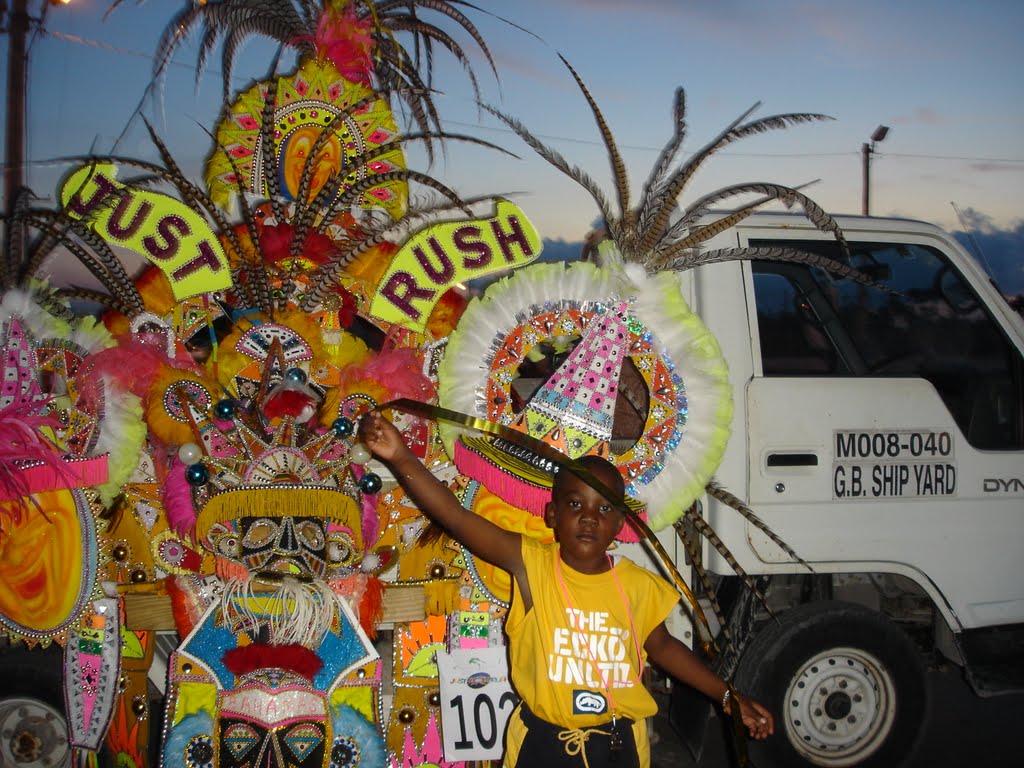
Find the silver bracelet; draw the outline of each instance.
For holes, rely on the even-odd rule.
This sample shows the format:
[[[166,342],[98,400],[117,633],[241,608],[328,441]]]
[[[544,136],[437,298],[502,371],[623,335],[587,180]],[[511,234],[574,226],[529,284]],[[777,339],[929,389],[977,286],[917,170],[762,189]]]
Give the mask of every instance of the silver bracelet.
[[[727,704],[731,697],[732,692],[731,688],[727,688],[725,692],[722,697],[721,706],[723,710],[726,708]]]

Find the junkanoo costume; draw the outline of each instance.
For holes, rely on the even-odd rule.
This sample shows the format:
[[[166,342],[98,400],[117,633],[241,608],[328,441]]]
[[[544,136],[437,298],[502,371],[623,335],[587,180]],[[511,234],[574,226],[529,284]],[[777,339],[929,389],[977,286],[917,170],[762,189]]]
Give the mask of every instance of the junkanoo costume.
[[[426,520],[403,493],[369,468],[356,431],[360,414],[394,398],[434,402],[452,410],[543,440],[570,460],[594,453],[612,459],[655,530],[676,523],[707,489],[728,441],[732,391],[717,342],[687,305],[677,271],[724,258],[779,258],[787,254],[699,250],[700,243],[769,199],[801,204],[820,229],[834,231],[834,222],[797,191],[770,184],[737,185],[702,197],[677,216],[676,200],[703,159],[737,138],[819,116],[785,115],[730,126],[689,160],[675,164],[685,129],[682,93],[677,94],[674,132],[635,209],[629,207],[624,164],[607,134],[621,211],[614,211],[584,173],[567,170],[593,194],[610,235],[598,263],[540,264],[541,238],[517,208],[499,200],[491,218],[442,222],[399,244],[399,234],[439,209],[432,200],[412,209],[409,181],[429,187],[471,214],[444,184],[406,168],[389,98],[405,98],[421,137],[441,137],[427,76],[421,78],[394,34],[411,32],[420,46],[453,40],[409,9],[436,11],[486,49],[471,22],[444,0],[402,3],[325,0],[322,14],[298,14],[284,1],[264,28],[226,3],[194,4],[171,22],[167,56],[195,25],[227,34],[226,62],[248,34],[270,30],[300,53],[296,68],[229,97],[206,168],[206,188],[187,179],[154,133],[163,164],[99,157],[66,176],[58,212],[12,203],[0,268],[0,358],[0,634],[30,644],[63,644],[67,738],[53,739],[52,765],[107,747],[118,765],[146,768],[150,741],[161,739],[163,766],[286,765],[302,768],[463,765],[442,754],[437,652],[500,645],[507,599],[501,578],[443,539],[430,540]],[[513,595],[506,629],[513,642],[513,680],[538,719],[584,729],[617,717],[634,720],[639,754],[647,755],[643,720],[655,707],[640,681],[643,638],[667,616],[678,598],[666,584],[623,559],[606,576],[584,577],[559,564],[555,547],[524,544],[535,607],[526,616]],[[493,442],[408,419],[401,425],[408,444],[478,515],[496,507],[506,528],[550,540],[540,518],[552,472]],[[58,242],[69,248],[108,292],[72,289],[60,296],[31,279]],[[398,586],[422,587],[426,609],[393,616],[392,664],[384,665],[370,639],[382,617],[385,573]],[[158,629],[175,627],[183,640],[170,659],[162,735],[152,734],[147,679]],[[467,308],[456,286],[512,266],[517,272]],[[765,198],[709,226],[704,215],[729,196],[754,192]],[[175,188],[176,197],[116,177],[120,165],[136,165]],[[103,325],[70,315],[69,296],[106,303]],[[136,250],[152,264],[133,279],[109,245]],[[515,762],[527,728],[517,716],[510,727],[508,762]],[[385,665],[394,679],[389,712],[382,691]],[[530,144],[564,170],[569,166],[533,139]],[[27,249],[17,245],[27,228],[39,235]]]

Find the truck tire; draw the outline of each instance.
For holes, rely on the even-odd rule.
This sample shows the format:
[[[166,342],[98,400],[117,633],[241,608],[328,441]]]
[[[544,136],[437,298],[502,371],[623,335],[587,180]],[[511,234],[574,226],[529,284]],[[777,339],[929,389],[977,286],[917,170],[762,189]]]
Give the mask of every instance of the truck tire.
[[[760,768],[820,767],[827,768],[896,768],[914,752],[930,707],[921,656],[906,634],[880,614],[854,604],[821,601],[796,607],[765,626],[746,648],[734,678],[737,689],[757,699],[771,710],[775,719],[775,734],[766,740],[749,743],[751,762]]]
[[[14,648],[0,649],[0,752],[0,765],[21,768],[68,768],[72,763],[63,704],[62,671],[62,654],[59,647],[28,649]]]

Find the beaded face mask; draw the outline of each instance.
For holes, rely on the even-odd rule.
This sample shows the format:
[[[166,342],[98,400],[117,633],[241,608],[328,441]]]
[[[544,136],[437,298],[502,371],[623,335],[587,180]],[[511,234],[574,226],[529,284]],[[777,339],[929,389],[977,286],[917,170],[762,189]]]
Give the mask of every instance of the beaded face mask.
[[[245,517],[213,525],[208,538],[214,552],[244,566],[250,572],[257,573],[328,579],[346,575],[355,567],[360,554],[356,537],[350,528],[323,518],[304,516],[286,516],[282,517]]]
[[[275,573],[323,577],[325,569],[325,552],[326,548],[325,521],[316,518],[287,516],[282,518],[243,518],[239,520],[241,539],[242,558],[251,571],[271,571]]]

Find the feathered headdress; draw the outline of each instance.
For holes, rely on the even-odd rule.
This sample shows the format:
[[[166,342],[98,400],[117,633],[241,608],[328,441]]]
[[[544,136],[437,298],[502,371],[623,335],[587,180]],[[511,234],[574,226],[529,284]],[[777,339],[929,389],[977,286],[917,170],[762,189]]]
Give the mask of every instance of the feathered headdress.
[[[269,4],[264,0],[223,0],[215,3],[191,3],[175,15],[164,30],[155,55],[154,78],[159,82],[180,44],[197,28],[202,38],[198,67],[201,73],[218,41],[225,40],[222,64],[224,102],[229,101],[235,55],[249,36],[261,35],[297,51],[300,59],[324,58],[354,82],[370,85],[388,100],[394,95],[403,101],[418,132],[435,139],[442,126],[433,100],[432,71],[435,51],[441,47],[464,67],[475,92],[478,83],[465,48],[449,30],[430,22],[431,15],[442,18],[467,35],[482,54],[496,77],[497,71],[489,49],[475,25],[459,8],[473,5],[445,0],[405,0],[399,3],[382,0],[282,0]],[[115,0],[108,13],[124,1]],[[409,48],[401,42],[403,38],[411,41]],[[431,141],[426,144],[432,158]]]
[[[569,441],[579,424],[581,391],[592,404],[595,391],[581,389],[580,382],[608,377],[602,393],[625,401],[621,420],[641,426],[619,431],[619,441],[583,440],[592,452],[605,453],[620,467],[630,491],[645,501],[655,530],[680,521],[703,492],[728,500],[763,531],[764,523],[711,479],[725,451],[732,416],[731,387],[717,341],[682,299],[677,272],[725,260],[768,259],[810,263],[864,283],[866,278],[845,265],[787,248],[727,248],[707,251],[701,245],[773,200],[799,207],[818,229],[833,234],[845,250],[845,240],[835,221],[799,189],[766,182],[733,184],[702,196],[678,213],[678,201],[697,170],[712,154],[740,139],[771,130],[829,119],[817,113],[792,113],[751,120],[756,105],[738,117],[689,158],[678,160],[686,132],[684,90],[676,90],[672,135],[657,158],[636,204],[631,201],[627,169],[608,125],[578,73],[563,59],[593,112],[610,161],[614,186],[613,204],[590,175],[541,142],[517,120],[493,108],[484,107],[513,130],[542,157],[586,189],[599,209],[604,226],[587,240],[587,263],[529,266],[489,290],[484,299],[471,305],[451,338],[440,374],[440,400],[446,407],[522,428],[573,455]],[[463,438],[456,448],[452,431],[447,442],[457,460],[474,452],[491,459],[485,475],[517,471],[492,440]],[[597,333],[610,349],[621,343],[632,365],[613,372],[590,366],[601,356],[580,356]],[[753,195],[759,197],[726,214],[712,212],[729,199]],[[608,307],[621,306],[623,322],[606,324]],[[519,446],[506,446],[519,462],[531,463]],[[695,528],[717,546],[721,543],[706,526]],[[621,415],[613,410],[613,433]]]

